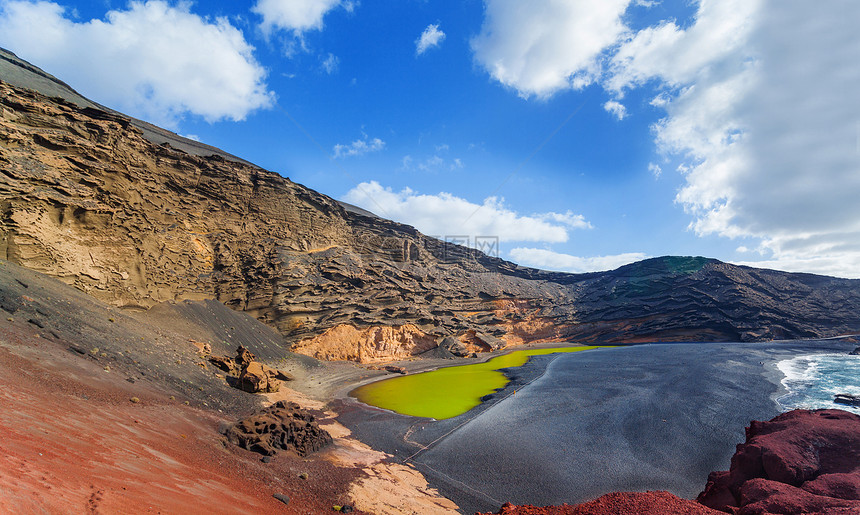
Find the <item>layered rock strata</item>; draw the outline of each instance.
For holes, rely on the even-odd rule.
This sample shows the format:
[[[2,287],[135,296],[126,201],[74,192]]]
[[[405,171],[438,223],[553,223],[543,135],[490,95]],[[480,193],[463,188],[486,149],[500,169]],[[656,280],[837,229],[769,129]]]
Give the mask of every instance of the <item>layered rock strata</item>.
[[[577,340],[589,342],[688,341],[734,341],[826,337],[860,332],[860,281],[738,267],[710,259],[672,257],[652,259],[607,272],[577,275],[533,270],[420,234],[414,228],[383,219],[337,201],[213,148],[185,145],[180,136],[157,135],[144,124],[87,101],[45,73],[31,83],[66,98],[48,97],[21,87],[31,70],[6,54],[0,61],[0,80],[15,70],[16,86],[0,81],[0,258],[49,274],[115,306],[145,310],[166,301],[215,299],[237,310],[245,311],[279,331],[289,344],[314,357],[375,362],[415,356],[440,344],[460,356],[528,343]]]

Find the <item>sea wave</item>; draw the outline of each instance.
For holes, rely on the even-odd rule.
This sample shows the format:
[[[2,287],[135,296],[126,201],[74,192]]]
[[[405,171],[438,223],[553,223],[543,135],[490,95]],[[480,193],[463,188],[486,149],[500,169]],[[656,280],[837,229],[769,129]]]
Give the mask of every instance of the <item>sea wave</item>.
[[[837,408],[860,414],[860,407],[838,404],[833,401],[836,394],[860,395],[860,357],[843,354],[812,354],[799,356],[778,362],[777,367],[784,376],[782,383],[786,390],[785,394],[777,398],[777,402],[785,411],[800,408],[810,409]]]

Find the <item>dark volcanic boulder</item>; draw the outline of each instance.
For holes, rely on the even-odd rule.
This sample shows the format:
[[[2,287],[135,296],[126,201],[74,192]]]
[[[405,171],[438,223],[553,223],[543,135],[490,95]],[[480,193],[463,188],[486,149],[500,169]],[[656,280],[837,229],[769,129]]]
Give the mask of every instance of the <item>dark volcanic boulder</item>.
[[[860,355],[860,347],[857,347],[852,351],[848,354],[851,355]]]
[[[731,470],[711,473],[705,489],[698,497],[698,501],[712,508],[743,514],[776,513],[860,513],[860,416],[839,410],[797,410],[780,415],[768,422],[753,421],[746,432],[746,442],[739,445],[731,463]]]
[[[320,428],[314,416],[295,403],[283,401],[279,401],[268,408],[233,425],[225,433],[229,441],[248,450],[268,456],[276,454],[280,450],[294,450],[300,457],[317,451],[332,443],[332,437],[328,432]]]
[[[835,404],[836,403],[848,405],[860,406],[860,396],[845,394],[837,394],[834,399]]]

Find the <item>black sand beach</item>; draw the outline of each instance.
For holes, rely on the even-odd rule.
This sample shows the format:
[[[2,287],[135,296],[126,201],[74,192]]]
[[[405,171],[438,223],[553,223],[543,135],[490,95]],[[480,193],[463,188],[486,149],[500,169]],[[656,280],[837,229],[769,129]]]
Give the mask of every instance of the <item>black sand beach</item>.
[[[727,469],[736,444],[744,440],[744,428],[752,420],[767,420],[781,412],[774,399],[779,392],[781,376],[774,363],[801,353],[849,351],[856,345],[835,341],[807,341],[782,343],[706,344],[650,344],[540,357],[511,372],[514,380],[492,399],[464,415],[440,422],[403,416],[369,407],[348,398],[338,402],[339,419],[360,439],[418,467],[441,492],[459,504],[465,513],[498,508],[504,501],[542,505],[580,502],[610,491],[666,490],[689,499],[703,490],[709,471]]]

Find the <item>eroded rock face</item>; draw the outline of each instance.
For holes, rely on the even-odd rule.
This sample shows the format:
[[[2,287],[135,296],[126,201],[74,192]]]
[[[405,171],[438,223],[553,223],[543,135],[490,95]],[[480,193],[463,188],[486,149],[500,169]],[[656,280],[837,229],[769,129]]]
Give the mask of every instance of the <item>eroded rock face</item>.
[[[332,437],[328,432],[320,428],[314,417],[296,403],[279,401],[268,408],[239,422],[228,429],[225,434],[229,441],[248,450],[268,456],[273,455],[282,450],[291,450],[302,456],[315,452],[332,443]]]
[[[343,324],[330,329],[319,336],[303,340],[293,345],[292,351],[325,360],[347,360],[365,363],[389,361],[393,359],[403,359],[418,355],[436,347],[436,338],[425,333],[412,324],[390,327],[376,326],[360,329],[348,324]]]
[[[780,415],[768,422],[753,421],[747,431],[746,443],[738,445],[729,471],[714,472],[710,474],[706,488],[698,497],[698,501],[712,508],[744,514],[777,513],[860,513],[860,416],[839,410],[822,410],[814,411],[797,410]]]
[[[178,136],[154,136],[153,128],[85,102],[72,103],[0,82],[0,258],[52,275],[117,307],[150,307],[166,300],[214,299],[255,316],[311,355],[371,361],[402,359],[445,340],[452,352],[466,355],[516,344],[578,340],[583,342],[686,341],[745,341],[778,338],[812,338],[860,332],[860,282],[739,267],[703,258],[660,257],[602,273],[573,275],[530,269],[422,235],[413,228],[359,212],[287,179],[211,148],[213,156]],[[162,142],[168,140],[196,153],[192,155]],[[1,60],[1,71],[13,61]]]

